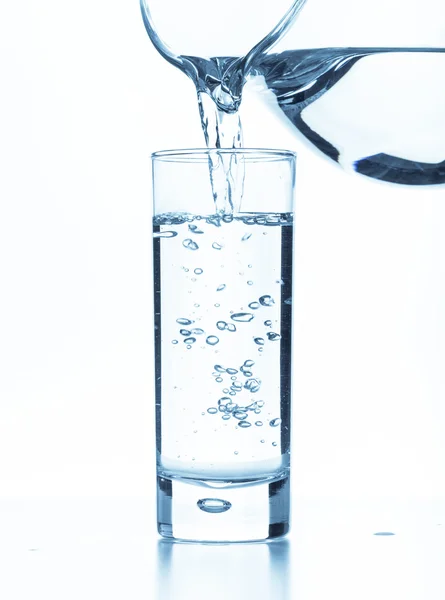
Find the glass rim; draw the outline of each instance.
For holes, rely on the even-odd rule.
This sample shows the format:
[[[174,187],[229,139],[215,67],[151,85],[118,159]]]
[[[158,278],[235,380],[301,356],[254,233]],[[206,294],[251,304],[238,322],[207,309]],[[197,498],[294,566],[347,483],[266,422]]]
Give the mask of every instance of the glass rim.
[[[224,155],[239,155],[244,157],[247,161],[258,162],[266,162],[291,160],[295,160],[297,155],[293,151],[281,149],[257,148],[193,148],[189,149],[182,149],[164,150],[153,152],[151,156],[152,161],[179,162],[207,162],[210,156],[215,154]]]

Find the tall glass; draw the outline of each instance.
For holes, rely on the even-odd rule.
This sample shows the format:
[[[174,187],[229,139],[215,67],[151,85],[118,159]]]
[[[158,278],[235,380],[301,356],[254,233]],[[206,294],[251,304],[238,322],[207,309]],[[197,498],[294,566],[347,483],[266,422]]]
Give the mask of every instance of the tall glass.
[[[215,150],[187,150],[156,152],[153,156],[154,215],[153,222],[155,326],[155,346],[158,530],[165,537],[188,540],[218,542],[262,540],[287,534],[289,527],[289,499],[291,376],[293,222],[295,155],[285,150],[217,150],[217,158],[237,165],[237,173],[242,173],[242,185],[230,210],[216,209],[214,184],[209,175],[209,164],[215,165]]]

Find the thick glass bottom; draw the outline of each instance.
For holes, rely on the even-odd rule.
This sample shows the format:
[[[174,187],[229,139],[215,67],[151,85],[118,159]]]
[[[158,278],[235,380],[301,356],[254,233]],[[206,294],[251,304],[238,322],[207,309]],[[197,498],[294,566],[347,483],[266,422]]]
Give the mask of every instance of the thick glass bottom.
[[[290,496],[289,475],[274,481],[247,483],[243,486],[231,486],[212,488],[198,480],[170,479],[158,475],[157,486],[158,532],[164,537],[176,540],[215,543],[247,542],[268,540],[286,535],[289,530]]]

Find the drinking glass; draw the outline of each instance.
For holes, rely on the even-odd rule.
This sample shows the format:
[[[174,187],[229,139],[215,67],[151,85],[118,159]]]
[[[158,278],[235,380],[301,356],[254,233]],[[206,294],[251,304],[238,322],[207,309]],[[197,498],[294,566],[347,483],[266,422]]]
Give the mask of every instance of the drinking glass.
[[[256,149],[218,150],[199,149],[155,152],[152,157],[154,209],[153,224],[155,330],[155,367],[158,531],[164,537],[194,541],[225,542],[264,540],[286,534],[289,529],[289,507],[292,304],[293,214],[295,167],[295,154],[289,151]],[[216,210],[208,164],[214,164],[214,152],[219,160],[235,161],[243,180],[238,200],[231,209]]]

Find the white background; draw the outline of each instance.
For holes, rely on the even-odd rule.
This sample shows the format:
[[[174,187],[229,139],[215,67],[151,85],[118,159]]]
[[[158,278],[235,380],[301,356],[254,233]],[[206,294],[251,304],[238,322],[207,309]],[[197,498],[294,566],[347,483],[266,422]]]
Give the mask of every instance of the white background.
[[[129,514],[145,514],[144,525],[131,523],[140,532],[153,532],[154,458],[150,233],[151,223],[150,153],[158,149],[203,146],[193,84],[156,54],[144,30],[137,2],[79,0],[74,3],[25,1],[0,5],[0,491],[4,523],[21,523],[22,530],[3,529],[4,548],[32,549],[33,537],[55,548],[62,538],[63,523],[87,533],[86,522],[104,544],[108,538],[95,530],[102,514],[118,537]],[[396,507],[389,517],[372,523],[377,529],[392,528],[400,507],[427,501],[429,525],[437,525],[445,492],[445,236],[445,191],[396,188],[348,175],[304,146],[277,120],[275,128],[246,128],[246,145],[288,147],[298,152],[296,230],[294,433],[293,457],[294,507],[311,506],[310,498],[343,499],[349,505],[389,497]],[[243,110],[266,120],[266,110],[248,93]],[[312,513],[312,523],[333,524],[323,511]],[[18,508],[35,498],[36,518]],[[125,562],[124,554],[114,553],[115,565]],[[130,589],[126,580],[113,591]],[[45,598],[43,580],[36,597]],[[43,513],[47,514],[47,527],[40,526]],[[400,573],[409,567],[409,563],[399,563]],[[53,571],[51,562],[46,564],[49,579]],[[14,598],[28,597],[17,589]]]

